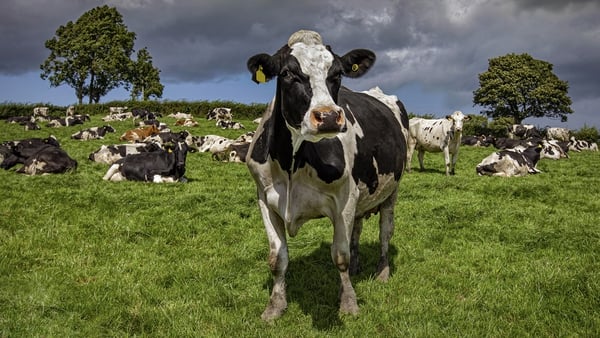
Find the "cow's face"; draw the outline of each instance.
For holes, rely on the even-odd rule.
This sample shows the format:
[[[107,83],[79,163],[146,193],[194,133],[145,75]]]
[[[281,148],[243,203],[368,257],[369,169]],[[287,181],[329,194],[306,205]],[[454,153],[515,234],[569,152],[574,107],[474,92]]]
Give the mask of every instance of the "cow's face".
[[[463,128],[463,122],[469,120],[470,118],[469,116],[465,116],[461,111],[455,111],[453,114],[446,116],[447,119],[453,122],[453,126],[455,131],[457,132],[461,132]]]
[[[346,130],[346,119],[344,109],[338,105],[338,94],[341,84],[341,76],[358,77],[364,74],[375,61],[375,55],[369,50],[354,50],[341,57],[333,53],[329,47],[322,44],[320,36],[315,32],[300,31],[291,36],[287,44],[274,55],[262,54],[255,55],[248,60],[248,68],[253,75],[253,80],[258,83],[267,81],[277,76],[277,103],[286,123],[292,134],[309,141],[317,141],[325,137],[331,137]]]

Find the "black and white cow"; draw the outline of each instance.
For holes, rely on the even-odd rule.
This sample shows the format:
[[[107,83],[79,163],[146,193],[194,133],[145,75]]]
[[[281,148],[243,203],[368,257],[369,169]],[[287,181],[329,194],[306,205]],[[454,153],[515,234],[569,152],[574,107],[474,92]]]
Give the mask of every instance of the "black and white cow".
[[[456,111],[452,114],[443,119],[434,119],[414,118],[410,119],[409,124],[408,153],[407,160],[407,170],[410,171],[412,158],[414,151],[418,150],[418,158],[421,170],[425,170],[423,162],[425,152],[441,152],[444,154],[445,168],[446,175],[454,175],[460,147],[462,135],[463,121],[471,119],[460,111]]]
[[[41,148],[34,154],[26,159],[22,167],[17,170],[17,173],[21,173],[29,175],[39,175],[64,173],[69,171],[74,172],[77,168],[77,161],[70,157],[64,149],[51,145],[47,145]]]
[[[46,146],[60,147],[60,144],[56,138],[52,135],[47,138],[32,138],[5,142],[4,144],[8,150],[8,154],[4,156],[2,163],[0,163],[0,168],[7,170],[20,163],[24,164],[26,160],[37,153],[43,148],[48,147]]]
[[[580,152],[583,150],[598,151],[598,147],[597,143],[593,142],[589,142],[585,140],[578,140],[573,136],[572,136],[569,141],[568,146],[569,150],[575,151],[576,152]]]
[[[480,135],[474,136],[468,135],[463,135],[461,139],[461,145],[480,147],[483,146],[483,147],[487,147],[493,144],[493,138],[492,136]]]
[[[537,145],[531,146],[520,150],[516,149],[506,149],[493,153],[484,159],[477,165],[476,170],[477,174],[481,176],[485,175],[490,176],[501,176],[505,177],[520,176],[524,176],[528,174],[534,174],[542,172],[536,168],[537,162],[539,161],[542,148],[541,144]]]
[[[514,124],[510,126],[509,125],[507,133],[509,138],[516,139],[540,138],[542,137],[538,129],[534,125],[528,124],[522,125],[524,124]]]
[[[153,152],[146,152],[127,156],[113,163],[103,178],[104,180],[117,181],[129,180],[159,183],[186,182],[187,180],[184,175],[186,170],[186,160],[188,149],[186,142],[178,142],[174,144],[165,145],[164,148]]]
[[[323,45],[320,34],[310,31],[298,31],[289,38],[288,43],[273,55],[259,54],[249,58],[247,65],[254,81],[260,83],[276,78],[277,83],[275,97],[265,112],[251,144],[246,161],[251,174],[256,182],[259,204],[270,247],[268,260],[274,282],[269,302],[261,318],[270,321],[281,316],[287,307],[285,275],[288,267],[287,235],[294,237],[302,224],[311,219],[327,216],[333,222],[333,243],[331,247],[331,257],[339,272],[341,280],[340,311],[344,313],[357,314],[359,309],[349,274],[358,272],[358,244],[363,218],[379,211],[381,248],[377,277],[382,280],[389,278],[388,248],[393,229],[394,209],[399,181],[406,163],[406,142],[408,121],[405,109],[395,96],[388,96],[376,90],[368,93],[356,93],[340,85],[342,76],[356,78],[365,74],[375,61],[375,53],[364,49],[353,50],[342,56],[335,55],[329,46]]]
[[[207,114],[206,118],[207,120],[228,121],[232,121],[233,116],[231,112],[231,108],[222,107],[218,107],[213,109]]]
[[[563,141],[564,141],[568,142],[570,137],[570,131],[568,128],[556,127],[550,127],[546,129],[546,138],[554,140]]]
[[[114,133],[115,129],[109,125],[105,125],[101,127],[93,127],[85,129],[71,135],[72,139],[80,140],[84,140],[103,139],[107,133]]]
[[[144,152],[153,152],[162,149],[162,145],[155,143],[135,143],[131,144],[103,145],[99,149],[93,152],[89,156],[89,160],[100,163],[111,164],[129,155],[138,154]]]

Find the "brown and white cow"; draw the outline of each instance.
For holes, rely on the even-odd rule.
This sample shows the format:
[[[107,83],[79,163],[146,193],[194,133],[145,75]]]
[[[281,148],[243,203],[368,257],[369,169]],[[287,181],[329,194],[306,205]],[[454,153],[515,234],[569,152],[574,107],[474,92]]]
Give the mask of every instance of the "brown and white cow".
[[[388,248],[394,226],[394,209],[399,181],[403,173],[406,160],[406,140],[408,121],[404,107],[395,96],[385,96],[385,103],[380,100],[385,95],[377,92],[363,93],[354,92],[341,85],[342,76],[357,78],[366,73],[375,62],[375,53],[365,49],[355,49],[342,56],[335,54],[330,47],[323,44],[319,33],[311,31],[298,31],[291,36],[286,44],[273,55],[257,54],[249,59],[247,65],[254,81],[258,83],[276,79],[277,83],[275,97],[265,112],[251,144],[246,162],[257,186],[258,202],[269,243],[269,264],[274,282],[269,302],[262,315],[263,319],[269,321],[281,316],[287,306],[285,277],[289,262],[287,236],[294,237],[301,226],[310,219],[328,217],[333,224],[333,242],[331,248],[331,257],[339,272],[341,281],[340,298],[340,313],[357,314],[359,310],[350,275],[358,271],[358,244],[364,217],[379,212],[381,250],[377,274],[378,279],[385,280],[389,277]]]
[[[122,134],[120,138],[121,141],[137,142],[141,142],[146,138],[153,135],[160,133],[160,131],[156,125],[151,125],[146,127],[141,127],[129,130]]]
[[[454,175],[462,136],[463,121],[471,119],[460,111],[456,111],[452,114],[443,119],[434,119],[414,118],[410,119],[409,124],[408,152],[407,161],[407,171],[411,170],[411,162],[414,151],[418,150],[418,157],[421,170],[424,170],[423,160],[425,152],[444,152],[445,168],[446,175]]]

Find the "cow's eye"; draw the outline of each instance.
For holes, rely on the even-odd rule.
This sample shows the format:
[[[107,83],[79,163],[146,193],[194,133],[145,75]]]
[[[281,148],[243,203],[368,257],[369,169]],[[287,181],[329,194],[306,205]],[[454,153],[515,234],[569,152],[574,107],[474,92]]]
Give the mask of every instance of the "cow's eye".
[[[285,69],[281,71],[280,76],[281,77],[284,79],[289,80],[293,78],[293,75],[289,70]]]

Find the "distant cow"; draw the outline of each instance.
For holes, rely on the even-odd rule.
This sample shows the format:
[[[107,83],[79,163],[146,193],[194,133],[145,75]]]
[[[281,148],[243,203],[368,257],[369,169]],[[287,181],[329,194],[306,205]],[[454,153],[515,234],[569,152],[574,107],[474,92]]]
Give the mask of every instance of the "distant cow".
[[[180,142],[186,142],[189,146],[193,143],[192,136],[188,131],[184,130],[179,132],[161,132],[157,134],[145,138],[142,142],[147,143],[155,143],[162,144]]]
[[[528,124],[524,125],[520,124],[514,124],[508,127],[508,137],[514,139],[540,138],[542,137],[538,129],[534,125]]]
[[[71,135],[72,139],[80,140],[84,140],[103,139],[106,133],[114,133],[115,129],[109,125],[105,125],[101,127],[93,127],[86,129],[80,131]]]
[[[8,151],[3,160],[0,164],[0,168],[7,170],[20,163],[25,163],[25,161],[43,148],[48,147],[46,146],[60,147],[58,140],[53,136],[44,139],[38,138],[32,138],[14,141],[8,141],[3,143]]]
[[[246,156],[249,149],[250,143],[231,143],[224,151],[220,152],[213,153],[212,157],[215,160],[227,162],[242,163],[246,163]]]
[[[217,120],[216,125],[216,126],[221,128],[224,129],[232,129],[236,130],[241,129],[245,129],[244,125],[239,122],[222,120]]]
[[[192,119],[179,119],[181,120],[177,120],[175,123],[176,126],[191,127],[195,127],[199,125],[200,124],[196,121]]]
[[[473,146],[480,146],[487,147],[492,144],[493,144],[493,138],[490,136],[483,135],[473,136],[467,136],[463,135],[461,139],[461,143],[462,145]]]
[[[180,119],[191,119],[193,118],[192,114],[177,112],[178,113],[173,113],[166,116],[169,117],[174,118],[179,120]]]
[[[184,175],[186,170],[186,159],[188,148],[185,142],[179,142],[165,146],[165,149],[132,155],[127,156],[112,164],[103,178],[104,180],[117,181],[130,180],[160,183],[167,182],[186,182],[187,180]]]
[[[207,120],[228,121],[232,121],[233,116],[231,112],[231,108],[219,107],[215,108],[208,113],[206,117]]]
[[[476,167],[476,171],[478,175],[499,176],[507,177],[516,176],[524,176],[528,174],[533,174],[540,173],[536,166],[540,158],[540,153],[542,149],[541,145],[533,145],[523,150],[507,149],[495,152],[482,160]]]
[[[33,117],[36,118],[40,117],[44,118],[48,116],[49,111],[49,107],[34,107],[33,110]]]
[[[146,138],[153,135],[157,134],[160,132],[156,126],[157,125],[152,125],[145,127],[141,127],[126,131],[126,132],[121,135],[120,140],[123,141],[135,142],[139,141],[140,142]]]
[[[265,113],[250,147],[246,162],[257,187],[258,202],[269,242],[269,264],[273,279],[270,299],[262,316],[263,320],[270,321],[280,317],[286,308],[286,272],[288,268],[288,237],[294,237],[303,224],[314,218],[328,217],[333,225],[333,241],[329,254],[340,276],[339,310],[343,313],[357,314],[359,309],[350,274],[358,272],[359,242],[363,218],[375,213],[380,213],[379,228],[380,249],[376,278],[386,281],[389,277],[388,248],[394,227],[394,209],[399,181],[403,173],[406,159],[406,131],[408,120],[404,106],[396,97],[374,91],[367,93],[354,92],[341,85],[342,76],[357,78],[366,73],[375,60],[375,55],[371,50],[355,49],[341,56],[334,53],[329,45],[323,45],[320,33],[309,31],[300,31],[293,34],[285,45],[273,55],[262,53],[249,58],[247,65],[254,81],[258,83],[276,79],[276,94]]]
[[[155,143],[135,143],[133,144],[103,145],[97,150],[91,153],[88,158],[92,161],[100,163],[111,164],[129,155],[138,154],[144,152],[150,152],[162,149],[162,145]]]
[[[546,131],[546,138],[561,141],[567,141],[568,143],[570,136],[570,130],[566,128],[554,127],[548,127]]]
[[[111,113],[107,115],[102,118],[102,121],[106,122],[117,121],[122,121],[133,118],[133,116],[132,112],[122,112],[120,113]]]
[[[37,123],[29,121],[27,121],[23,123],[20,123],[20,125],[23,125],[25,131],[32,130],[40,130],[41,128]]]
[[[598,147],[597,143],[593,142],[589,142],[585,140],[577,140],[574,136],[570,138],[568,145],[569,150],[576,151],[574,152],[579,152],[583,150],[598,151]]]
[[[126,111],[128,107],[124,106],[126,107],[115,106],[117,107],[109,107],[109,112],[112,114],[120,114]]]
[[[49,127],[53,128],[57,128],[82,124],[87,120],[90,120],[90,117],[86,115],[77,115],[75,116],[69,116],[64,118],[60,118],[56,117],[50,119],[46,126]]]
[[[34,175],[53,174],[64,173],[70,171],[75,171],[77,167],[77,161],[72,158],[61,148],[51,145],[47,145],[41,148],[34,154],[26,159],[23,166],[17,170],[17,173],[21,173],[29,175]]]
[[[418,150],[418,157],[421,170],[424,170],[423,160],[425,152],[443,152],[444,156],[446,171],[446,175],[455,175],[455,165],[457,161],[462,135],[463,121],[471,119],[460,111],[455,111],[452,115],[448,115],[445,119],[434,119],[414,118],[410,119],[409,124],[408,153],[407,158],[407,171],[411,170],[411,161],[415,150]]]
[[[226,150],[229,146],[231,144],[235,142],[234,140],[221,136],[217,135],[206,135],[202,136],[193,136],[193,142],[198,148],[198,152],[209,152],[213,153],[222,152]]]

